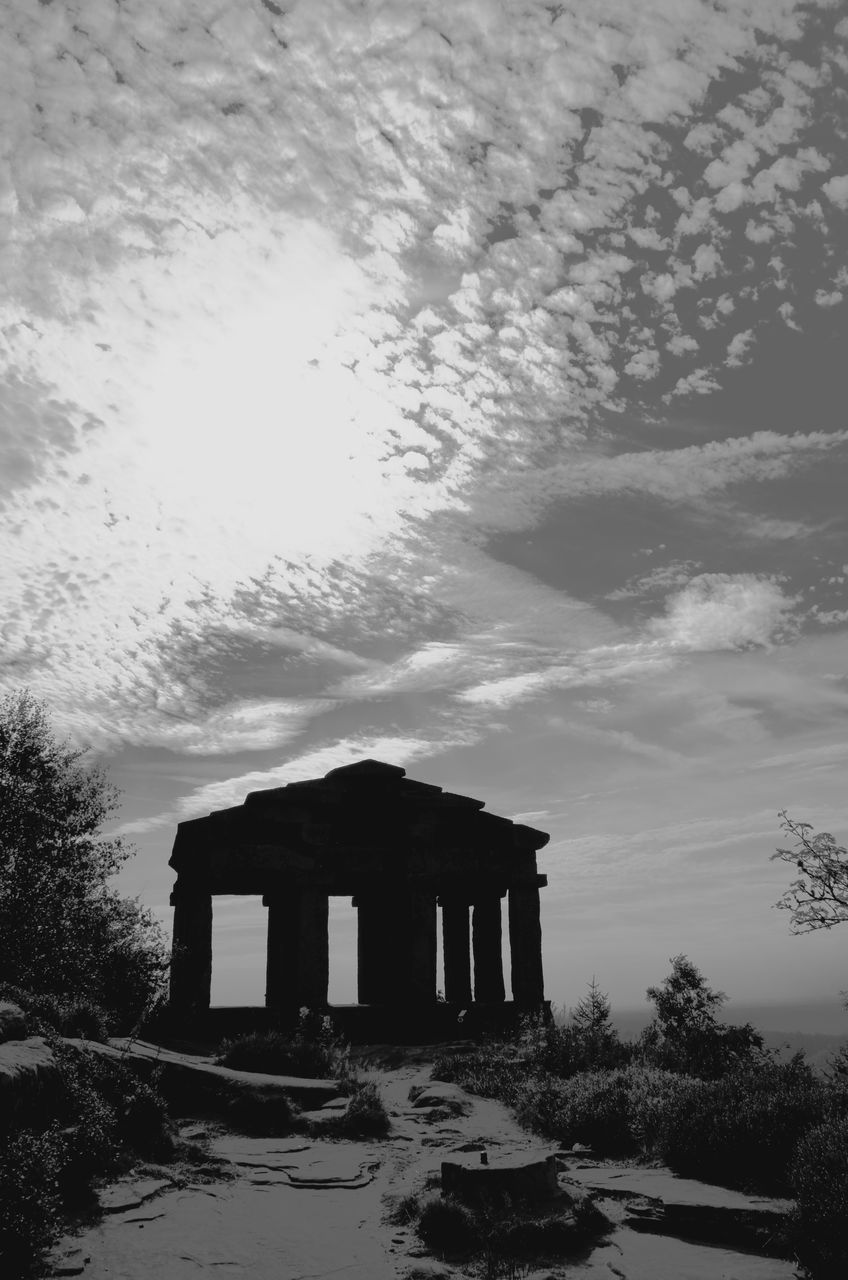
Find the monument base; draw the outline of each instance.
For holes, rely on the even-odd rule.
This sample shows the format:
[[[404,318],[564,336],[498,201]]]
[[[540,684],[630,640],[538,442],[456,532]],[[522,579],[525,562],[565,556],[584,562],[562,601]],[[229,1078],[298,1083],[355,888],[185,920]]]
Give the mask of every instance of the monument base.
[[[378,1005],[330,1005],[319,1011],[328,1015],[339,1035],[351,1044],[433,1044],[453,1040],[508,1035],[517,1030],[521,1017],[529,1012],[541,1013],[547,1022],[551,1017],[550,1001],[545,1001],[533,1010],[510,1001],[488,1004],[471,1004],[466,1008],[444,1002],[398,1008]],[[194,1014],[167,1008],[146,1032],[173,1044],[198,1044],[209,1047],[217,1046],[221,1041],[259,1031],[292,1027],[297,1023],[298,1013],[277,1011],[263,1006],[217,1006]]]

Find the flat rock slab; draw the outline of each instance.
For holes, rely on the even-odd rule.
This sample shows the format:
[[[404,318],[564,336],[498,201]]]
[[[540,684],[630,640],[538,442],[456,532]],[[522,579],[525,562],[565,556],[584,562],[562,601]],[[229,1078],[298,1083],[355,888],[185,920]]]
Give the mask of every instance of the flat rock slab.
[[[568,1277],[572,1280],[797,1280],[797,1266],[788,1261],[682,1241],[662,1236],[643,1235],[624,1227],[618,1229],[608,1242],[595,1248],[587,1262],[569,1262]]]
[[[173,1185],[169,1180],[148,1178],[119,1183],[98,1192],[98,1201],[101,1211],[108,1214],[117,1213],[137,1208]]]
[[[264,1096],[285,1096],[300,1105],[317,1108],[338,1096],[338,1085],[336,1081],[240,1071],[217,1065],[211,1059],[167,1049],[144,1041],[114,1038],[107,1044],[73,1040],[67,1042],[113,1060],[124,1061],[150,1072],[156,1067],[162,1068],[161,1088],[170,1101],[197,1100],[198,1092],[208,1102],[223,1094],[233,1095],[241,1091]]]
[[[691,1179],[681,1178],[664,1168],[637,1169],[608,1166],[585,1169],[570,1169],[567,1176],[570,1181],[578,1182],[588,1190],[604,1191],[617,1196],[642,1196],[661,1200],[666,1205],[703,1205],[711,1207],[786,1214],[793,1207],[790,1200],[751,1195]]]
[[[281,1183],[298,1188],[313,1189],[336,1188],[351,1190],[369,1185],[382,1162],[372,1149],[357,1143],[318,1142],[306,1144],[274,1140],[221,1137],[213,1145],[215,1154],[250,1172],[248,1176],[255,1185]]]
[[[251,1280],[285,1280],[289,1277],[331,1277],[346,1280],[396,1280],[396,1272],[381,1242],[379,1188],[372,1184],[354,1193],[332,1187],[310,1197],[285,1185],[260,1186],[244,1181],[165,1193],[156,1204],[165,1211],[153,1220],[135,1222],[112,1214],[76,1242],[91,1259],[84,1272],[86,1280],[149,1280],[153,1274],[172,1280],[197,1280],[197,1276],[249,1276]]]
[[[666,1169],[627,1169],[606,1167],[589,1169],[573,1169],[561,1178],[561,1184],[582,1187],[596,1198],[606,1196],[625,1202],[624,1222],[635,1231],[657,1233],[716,1245],[753,1249],[770,1256],[780,1256],[786,1220],[792,1208],[792,1201],[754,1195],[678,1177]]]

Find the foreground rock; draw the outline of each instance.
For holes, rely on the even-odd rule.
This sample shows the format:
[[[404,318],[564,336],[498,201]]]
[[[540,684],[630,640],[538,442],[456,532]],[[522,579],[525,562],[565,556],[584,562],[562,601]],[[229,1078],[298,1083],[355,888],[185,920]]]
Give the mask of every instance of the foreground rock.
[[[767,1256],[780,1257],[784,1247],[787,1217],[792,1207],[792,1201],[750,1195],[676,1176],[667,1169],[606,1167],[567,1168],[566,1175],[569,1183],[592,1194],[595,1200],[615,1199],[623,1205],[621,1220],[634,1231],[663,1234],[710,1244],[750,1249]]]
[[[218,1110],[240,1095],[271,1099],[282,1097],[308,1108],[318,1108],[338,1095],[338,1084],[334,1081],[240,1071],[217,1065],[211,1059],[166,1049],[140,1040],[115,1039],[106,1044],[84,1041],[67,1041],[80,1049],[86,1049],[112,1060],[129,1065],[147,1078],[156,1070],[161,1073],[156,1086],[172,1107],[190,1112],[205,1107]]]
[[[0,1044],[0,1133],[32,1124],[55,1110],[60,1089],[60,1074],[53,1052],[43,1037],[35,1036],[22,1039],[12,1039]]]

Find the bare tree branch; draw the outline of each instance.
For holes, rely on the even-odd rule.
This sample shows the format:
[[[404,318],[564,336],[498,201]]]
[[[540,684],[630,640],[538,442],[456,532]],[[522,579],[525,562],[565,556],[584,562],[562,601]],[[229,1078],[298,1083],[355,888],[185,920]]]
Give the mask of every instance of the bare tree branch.
[[[791,911],[791,931],[797,934],[823,929],[848,921],[848,852],[844,846],[837,845],[832,834],[825,832],[813,834],[812,824],[791,820],[784,809],[779,815],[782,829],[794,840],[794,848],[778,848],[770,860],[778,859],[793,865],[801,874],[790,883],[775,907]]]

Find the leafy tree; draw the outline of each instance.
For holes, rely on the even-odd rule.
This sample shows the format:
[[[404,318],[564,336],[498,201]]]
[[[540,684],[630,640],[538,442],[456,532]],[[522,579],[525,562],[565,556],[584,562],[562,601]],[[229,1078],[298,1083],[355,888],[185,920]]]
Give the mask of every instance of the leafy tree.
[[[778,848],[770,859],[779,859],[793,865],[800,873],[775,905],[791,912],[791,929],[795,934],[824,929],[848,921],[848,853],[845,847],[837,845],[833,836],[827,832],[813,834],[812,824],[790,820],[785,810],[780,812],[781,828],[794,840],[794,848]]]
[[[736,1067],[760,1060],[764,1054],[762,1036],[749,1024],[734,1026],[721,1024],[715,1016],[727,998],[725,993],[711,990],[693,962],[681,954],[671,959],[672,971],[660,986],[647,988],[646,996],[656,1006],[656,1014],[641,1035],[640,1044],[643,1056],[653,1065],[706,1078],[715,1078]]]
[[[55,739],[43,706],[26,690],[0,699],[0,982],[67,1000],[93,1000],[127,1023],[160,994],[168,962],[164,942],[152,915],[135,900],[122,898],[108,882],[134,851],[119,839],[102,837],[100,827],[117,806],[117,792],[102,771],[85,762],[85,753]]]

